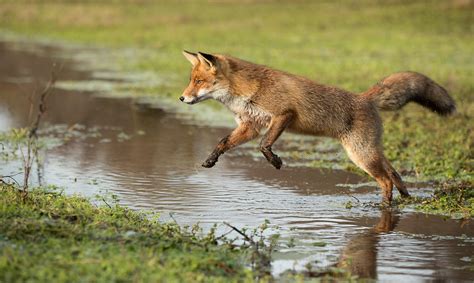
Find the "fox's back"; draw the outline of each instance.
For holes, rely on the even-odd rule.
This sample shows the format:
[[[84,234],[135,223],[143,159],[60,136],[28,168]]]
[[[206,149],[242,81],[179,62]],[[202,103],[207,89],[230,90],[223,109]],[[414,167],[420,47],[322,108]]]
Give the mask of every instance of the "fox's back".
[[[356,95],[345,90],[330,86],[322,85],[305,78],[298,86],[293,95],[295,98],[293,103],[296,115],[293,124],[289,126],[291,130],[302,133],[335,137],[339,137],[350,130],[351,125],[354,118],[354,109],[359,106],[357,104],[358,100]]]
[[[295,115],[289,129],[300,133],[323,135],[339,137],[350,125],[357,98],[356,94],[335,87],[319,84],[307,78],[277,70],[264,66],[229,57],[230,77],[238,78],[234,87],[238,94],[240,89],[249,88],[249,83],[254,90],[249,97],[250,101],[271,115],[278,115],[290,111]]]

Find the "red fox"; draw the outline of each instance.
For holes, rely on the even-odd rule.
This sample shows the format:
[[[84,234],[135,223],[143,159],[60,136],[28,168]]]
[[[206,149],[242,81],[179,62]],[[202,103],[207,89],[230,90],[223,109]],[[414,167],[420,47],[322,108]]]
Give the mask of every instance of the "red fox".
[[[221,140],[202,166],[208,168],[213,167],[223,153],[235,147],[258,137],[261,130],[267,129],[260,143],[260,150],[266,158],[275,168],[280,169],[283,161],[272,151],[272,146],[284,130],[305,134],[330,137],[339,139],[351,160],[376,180],[382,189],[383,203],[391,204],[393,184],[402,196],[410,196],[401,178],[384,155],[382,144],[382,123],[378,110],[398,110],[411,101],[415,102],[441,115],[447,115],[455,112],[455,103],[445,89],[426,76],[415,72],[401,72],[390,75],[362,94],[355,94],[339,88],[320,84],[304,77],[291,74],[229,56],[217,54],[195,53],[183,51],[184,56],[193,64],[189,84],[180,98],[182,102],[193,104],[212,98],[222,103],[235,114],[235,118],[238,125],[230,134]]]

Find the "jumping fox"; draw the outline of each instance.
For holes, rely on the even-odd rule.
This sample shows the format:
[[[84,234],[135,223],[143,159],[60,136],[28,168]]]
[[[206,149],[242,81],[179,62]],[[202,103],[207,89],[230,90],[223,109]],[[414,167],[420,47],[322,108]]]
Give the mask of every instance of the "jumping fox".
[[[183,51],[184,56],[193,64],[189,84],[180,98],[182,102],[193,104],[212,98],[222,103],[235,114],[235,119],[238,125],[230,134],[221,140],[202,166],[208,168],[213,167],[223,153],[235,147],[258,137],[260,132],[266,129],[260,144],[260,150],[269,162],[277,169],[281,168],[282,160],[272,152],[272,146],[284,130],[305,134],[330,137],[339,139],[351,160],[376,180],[382,189],[383,203],[391,203],[393,184],[402,196],[410,196],[401,178],[384,155],[382,144],[382,122],[378,110],[394,111],[413,101],[443,116],[451,114],[455,111],[455,103],[444,88],[426,76],[415,72],[402,72],[393,74],[383,79],[364,93],[358,95],[336,87],[323,85],[306,78],[252,63],[233,57],[218,54],[194,53]]]

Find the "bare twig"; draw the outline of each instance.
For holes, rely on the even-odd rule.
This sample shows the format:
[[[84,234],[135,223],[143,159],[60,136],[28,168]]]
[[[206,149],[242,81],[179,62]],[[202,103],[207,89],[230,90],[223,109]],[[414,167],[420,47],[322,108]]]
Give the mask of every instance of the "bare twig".
[[[179,226],[178,222],[177,221],[174,217],[172,213],[170,211],[169,215],[171,219],[172,219],[175,224]]]
[[[40,124],[41,120],[43,116],[46,111],[46,100],[51,92],[54,86],[57,79],[57,76],[53,66],[50,79],[39,95],[38,114],[37,112],[36,118],[30,127],[27,138],[27,142],[26,155],[20,147],[23,159],[24,178],[23,189],[22,193],[25,199],[28,193],[29,181],[31,170],[34,161],[38,156],[37,134]],[[32,112],[34,103],[32,98],[30,101],[30,117]]]
[[[40,94],[39,99],[40,97],[38,108],[39,110],[35,120],[32,124],[29,133],[29,138],[36,137],[37,137],[37,131],[39,127],[41,120],[42,117],[46,111],[46,105],[45,103],[48,96],[51,92],[54,86],[57,79],[57,75],[54,69],[52,70],[50,79]]]
[[[21,172],[19,172],[14,174],[8,175],[0,175],[0,179],[5,178],[11,178],[19,175],[23,173]]]
[[[225,225],[229,227],[236,232],[241,235],[251,244],[255,246],[256,246],[256,243],[247,235],[245,233],[234,226],[226,222],[223,222]]]
[[[355,199],[355,201],[356,199],[359,204],[360,202],[360,200],[356,197],[350,194],[349,195],[349,196]]]
[[[258,236],[261,238],[256,241],[252,238],[257,235],[255,230],[251,236],[247,235],[245,232],[226,222],[223,222],[223,224],[229,227],[240,235],[244,237],[244,238],[251,246],[253,251],[251,255],[251,264],[252,268],[258,273],[257,279],[262,276],[267,276],[270,272],[271,253],[273,248],[272,242],[268,247],[264,244],[263,232],[262,230]]]
[[[221,236],[217,237],[216,236],[216,241],[218,241],[224,238],[232,232],[235,230],[232,229],[230,230],[229,231],[222,234]]]
[[[24,175],[23,192],[26,198],[26,196],[29,184],[29,178],[32,165],[31,148],[33,143],[31,138],[28,138],[27,143],[27,152],[25,157],[24,151],[20,149],[23,159],[23,163]]]
[[[112,208],[110,204],[106,201],[104,197],[101,197],[101,200],[111,209]]]
[[[6,178],[11,179],[19,188],[20,186],[20,185],[16,179],[14,178],[13,177],[19,174],[22,174],[20,173],[12,175],[10,175],[0,176],[0,179],[1,183],[5,184],[9,184],[3,180]]]

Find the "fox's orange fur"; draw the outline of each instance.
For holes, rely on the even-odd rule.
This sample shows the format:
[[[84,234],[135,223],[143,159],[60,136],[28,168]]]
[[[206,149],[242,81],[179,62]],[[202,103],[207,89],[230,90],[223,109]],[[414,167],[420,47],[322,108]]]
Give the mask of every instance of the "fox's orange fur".
[[[260,150],[266,158],[275,168],[280,169],[282,162],[280,158],[272,152],[272,145],[285,129],[298,133],[331,137],[339,139],[353,162],[377,180],[382,189],[384,202],[390,203],[392,198],[392,186],[396,186],[402,196],[409,196],[408,192],[400,177],[383,154],[382,141],[382,123],[378,110],[398,110],[410,101],[416,102],[442,115],[446,115],[455,111],[455,104],[446,90],[424,75],[413,72],[396,73],[385,78],[365,93],[357,94],[335,87],[322,85],[306,78],[228,56],[215,54],[195,53],[184,51],[184,55],[193,65],[189,84],[180,98],[181,101],[192,104],[212,98],[221,102],[234,113],[238,126],[232,133],[220,141],[203,165],[208,168],[214,166],[220,155],[234,147],[258,137],[262,130],[267,129],[260,143]]]

